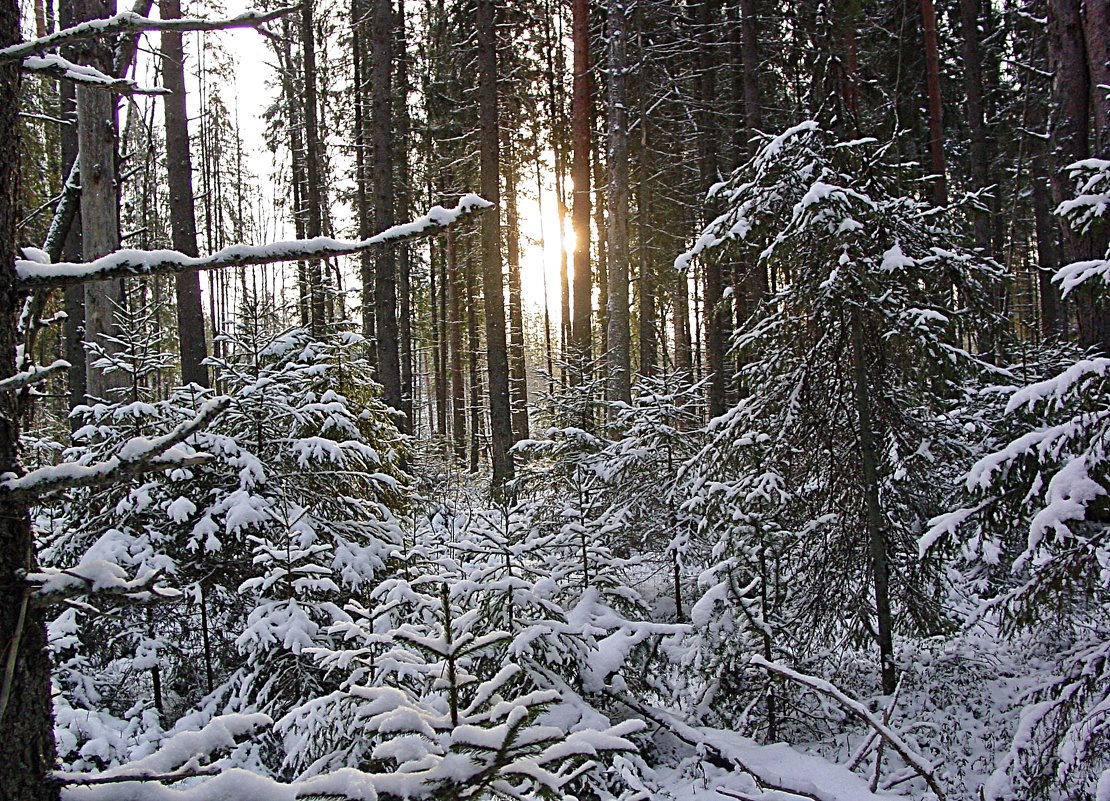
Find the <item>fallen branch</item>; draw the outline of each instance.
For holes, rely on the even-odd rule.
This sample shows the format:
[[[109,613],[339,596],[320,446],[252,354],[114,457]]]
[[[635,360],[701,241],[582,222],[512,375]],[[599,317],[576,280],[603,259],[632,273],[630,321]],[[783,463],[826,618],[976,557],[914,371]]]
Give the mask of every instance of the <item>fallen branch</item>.
[[[268,12],[251,11],[229,18],[211,20],[188,18],[165,20],[147,17],[131,11],[120,12],[108,18],[89,20],[42,37],[11,45],[0,49],[0,62],[24,59],[28,56],[45,53],[58,47],[79,41],[117,33],[135,33],[170,30],[183,31],[214,31],[241,28],[255,28],[298,9],[295,5]]]
[[[163,773],[141,772],[130,774],[123,773],[110,775],[98,774],[77,774],[61,772],[55,772],[52,778],[59,784],[70,786],[88,786],[127,782],[143,782],[147,781],[163,783],[170,783],[190,778],[217,775],[222,772],[223,768],[212,766],[196,768],[187,765],[177,770]]]
[[[748,774],[762,788],[816,801],[830,801],[810,791],[783,786],[762,776],[733,755],[727,754],[709,741],[698,730],[667,711],[655,708],[612,691],[606,691],[607,695],[626,706],[645,718],[666,729],[679,740],[701,752],[710,763],[725,770],[739,771]]]
[[[750,661],[751,664],[795,682],[834,701],[847,711],[868,725],[901,756],[904,761],[923,779],[939,801],[945,801],[946,796],[933,774],[933,765],[926,759],[911,748],[899,735],[878,719],[865,707],[825,680],[799,673],[787,667],[770,662],[759,656],[753,656]]]
[[[186,440],[228,407],[231,402],[228,398],[221,397],[207,402],[193,419],[177,427],[174,431],[155,439],[133,438],[120,449],[118,455],[98,464],[88,465],[68,463],[40,468],[18,477],[10,476],[0,482],[0,492],[32,503],[51,493],[83,487],[100,486],[114,483],[153,471],[192,466],[205,462],[210,458],[203,454],[169,453],[173,448]]]
[[[493,204],[472,193],[460,198],[457,207],[451,209],[435,206],[425,215],[411,222],[396,225],[368,239],[353,241],[338,240],[326,237],[275,243],[258,246],[234,245],[204,257],[191,257],[176,251],[162,250],[121,250],[87,263],[73,263],[65,262],[50,264],[24,259],[16,259],[17,282],[21,288],[58,287],[93,281],[154,274],[166,274],[295,261],[316,260],[354,254],[380,246],[413,240],[434,234],[451,225],[464,216],[490,208]]]

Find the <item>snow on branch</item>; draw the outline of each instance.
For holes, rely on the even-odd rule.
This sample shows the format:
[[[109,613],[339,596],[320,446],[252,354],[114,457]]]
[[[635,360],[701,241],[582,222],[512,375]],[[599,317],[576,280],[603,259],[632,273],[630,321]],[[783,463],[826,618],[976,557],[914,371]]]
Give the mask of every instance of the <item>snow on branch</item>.
[[[296,10],[297,6],[288,6],[269,12],[251,11],[229,18],[207,20],[196,18],[188,18],[165,20],[149,17],[130,11],[121,12],[107,18],[91,20],[44,36],[0,49],[0,61],[23,60],[28,56],[45,53],[49,50],[78,41],[116,33],[174,30],[179,31],[213,31],[240,28],[257,28],[266,23]]]
[[[70,368],[71,364],[64,360],[59,359],[44,367],[34,366],[7,378],[0,380],[0,391],[9,391],[18,390],[41,382],[52,375]]]
[[[751,658],[750,664],[790,680],[832,700],[870,727],[897,752],[907,765],[923,778],[930,789],[939,801],[945,801],[946,796],[933,774],[934,766],[928,760],[913,749],[893,730],[869,711],[866,707],[848,696],[832,684],[822,679],[799,673],[787,667],[769,661],[757,655]]]
[[[0,492],[36,500],[49,493],[81,487],[109,484],[155,470],[164,470],[195,465],[207,460],[207,456],[177,446],[201,429],[230,405],[230,399],[222,397],[208,401],[193,419],[182,424],[168,434],[155,438],[135,437],[122,446],[117,454],[104,462],[90,465],[67,463],[39,468],[19,477],[9,474],[0,481]]]
[[[23,58],[21,65],[23,71],[88,86],[110,90],[118,94],[131,95],[153,95],[168,94],[169,90],[159,87],[145,88],[126,78],[116,78],[92,67],[77,64],[55,54],[30,55]]]
[[[474,194],[462,196],[455,208],[434,207],[425,215],[410,222],[396,225],[364,240],[346,241],[325,237],[272,243],[258,246],[234,245],[204,257],[192,257],[172,250],[121,250],[87,263],[63,263],[48,264],[26,259],[16,259],[17,281],[22,288],[57,287],[93,281],[143,275],[175,273],[295,261],[315,260],[355,254],[382,245],[398,243],[432,235],[451,225],[464,216],[490,208],[493,204]]]

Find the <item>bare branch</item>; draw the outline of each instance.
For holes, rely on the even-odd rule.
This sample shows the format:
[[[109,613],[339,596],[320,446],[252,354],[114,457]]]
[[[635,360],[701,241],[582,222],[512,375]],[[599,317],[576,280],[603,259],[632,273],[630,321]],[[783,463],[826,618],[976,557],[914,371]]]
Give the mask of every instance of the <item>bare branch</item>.
[[[45,36],[16,44],[0,49],[0,62],[23,59],[27,56],[44,53],[63,45],[68,45],[77,41],[119,33],[169,30],[186,31],[213,31],[240,28],[255,28],[296,10],[296,5],[269,12],[251,11],[229,18],[208,20],[193,18],[166,20],[151,18],[128,11],[121,12],[111,17],[86,21]]]
[[[177,770],[163,773],[141,772],[130,774],[125,773],[113,774],[77,774],[58,771],[53,774],[53,779],[62,785],[75,786],[81,786],[100,785],[114,783],[148,781],[163,783],[170,783],[194,777],[219,775],[224,769],[214,766],[196,768],[187,765]]]
[[[436,234],[465,216],[492,207],[491,203],[472,193],[460,198],[457,207],[451,209],[435,206],[426,215],[413,221],[391,227],[365,240],[347,241],[323,237],[274,243],[258,246],[234,245],[204,257],[191,257],[175,251],[120,250],[92,262],[47,264],[27,259],[16,259],[18,282],[20,288],[57,287],[107,279],[156,274],[169,274],[222,268],[330,258],[354,254],[377,247],[420,238]]]
[[[750,659],[750,664],[786,678],[834,701],[847,711],[869,726],[898,753],[908,766],[921,776],[939,801],[945,801],[946,796],[933,774],[934,766],[926,759],[911,748],[900,736],[872,714],[866,707],[848,696],[829,682],[818,678],[799,673],[791,669],[766,660],[759,656],[755,656]]]
[[[0,492],[30,501],[37,501],[47,494],[76,488],[106,485],[149,472],[197,465],[208,460],[207,455],[197,454],[169,453],[173,448],[201,429],[230,405],[230,399],[222,397],[207,402],[195,418],[179,426],[168,434],[152,439],[137,437],[125,444],[116,456],[95,465],[65,464],[40,468],[20,477],[9,477],[0,482]]]
[[[84,85],[108,90],[118,94],[131,95],[137,94],[146,95],[159,95],[169,93],[165,88],[144,88],[129,79],[113,77],[91,67],[77,64],[55,54],[31,55],[22,58],[21,67],[23,71]]]

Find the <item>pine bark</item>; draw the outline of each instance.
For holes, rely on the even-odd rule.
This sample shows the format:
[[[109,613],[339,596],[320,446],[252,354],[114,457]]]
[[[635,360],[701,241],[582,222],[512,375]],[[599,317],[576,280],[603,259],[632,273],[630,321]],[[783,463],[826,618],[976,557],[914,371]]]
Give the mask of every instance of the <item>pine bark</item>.
[[[625,0],[608,0],[609,52],[608,76],[609,80],[608,125],[609,140],[608,231],[608,383],[611,399],[631,403],[631,373],[629,311],[629,243],[628,238],[629,168],[628,123],[626,87],[627,57],[627,8]]]
[[[493,483],[498,488],[513,477],[514,471],[510,449],[513,443],[509,390],[509,374],[505,322],[505,295],[501,256],[500,211],[483,214],[481,223],[482,249],[482,283],[484,300]],[[497,54],[497,36],[494,0],[478,0],[476,17],[477,31],[478,92],[481,183],[482,196],[496,205],[500,203],[500,147],[498,125]]]
[[[117,108],[115,95],[105,90],[79,85],[76,90],[79,159],[82,188],[81,213],[83,258],[89,261],[119,249],[117,157]],[[116,333],[115,315],[125,302],[122,280],[89,282],[85,287],[85,338],[87,342],[98,342],[109,354],[118,351],[119,346],[106,339]],[[127,380],[121,371],[107,373],[93,366],[97,356],[90,354],[86,358],[87,392],[92,397],[105,398],[112,389],[124,386]],[[111,48],[101,42],[93,40],[84,43],[78,48],[80,62],[108,74],[114,67]],[[116,11],[114,0],[82,0],[76,17],[83,20],[107,17]]]
[[[164,98],[164,118],[166,141],[166,163],[169,194],[169,209],[172,244],[175,250],[193,256],[199,255],[197,240],[184,70],[184,49],[180,32],[162,32],[162,65],[164,86],[172,93]],[[208,370],[203,363],[207,355],[205,329],[199,273],[179,273],[175,277],[176,305],[182,381],[186,384],[194,383],[204,387],[209,386]],[[182,16],[180,0],[161,0],[160,11],[162,19],[174,19]]]
[[[57,801],[60,787],[48,778],[56,766],[51,689],[51,668],[48,654],[44,609],[30,603],[24,572],[37,570],[30,517],[24,504],[9,497],[0,497],[0,705],[0,778],[0,798],[24,801]],[[21,292],[15,287],[16,223],[18,212],[18,129],[19,65],[11,61],[0,64],[0,377],[6,378],[15,374],[16,323],[22,304]],[[0,392],[0,472],[19,474],[20,392]],[[18,3],[7,0],[0,5],[0,47],[20,41]],[[5,678],[10,669],[11,682]]]
[[[575,237],[573,260],[572,358],[578,363],[580,374],[572,373],[572,380],[585,374],[592,357],[592,296],[593,286],[590,255],[591,180],[591,132],[590,109],[591,84],[589,69],[589,12],[587,0],[573,0],[572,9],[573,72],[572,95],[572,146],[573,150],[572,177],[573,184],[572,227]]]
[[[372,0],[370,13],[372,62],[370,66],[371,90],[372,181],[374,198],[374,229],[381,231],[395,224],[394,187],[392,89],[394,30],[394,13],[391,0]],[[397,264],[395,247],[386,247],[379,250],[375,265],[375,324],[378,379],[382,386],[385,403],[399,411],[403,410],[403,402],[400,363],[396,276]]]
[[[517,171],[512,144],[513,135],[511,131],[508,135],[507,160],[505,179],[506,252],[508,266],[509,288],[509,360],[512,427],[516,441],[529,437],[527,374],[524,334],[521,277],[519,212],[517,201]]]

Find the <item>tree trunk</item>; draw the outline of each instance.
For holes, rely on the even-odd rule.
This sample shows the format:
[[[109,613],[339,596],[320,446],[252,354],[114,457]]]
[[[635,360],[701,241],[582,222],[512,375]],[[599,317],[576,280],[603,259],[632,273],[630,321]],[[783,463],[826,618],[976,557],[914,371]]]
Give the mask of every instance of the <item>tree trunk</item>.
[[[714,50],[716,25],[712,16],[717,3],[712,0],[702,0],[697,9],[697,38],[699,42],[698,87],[702,105],[698,114],[698,148],[700,181],[704,191],[717,180],[717,139],[719,135],[714,117],[716,60]],[[725,366],[726,335],[724,322],[723,295],[724,288],[720,256],[707,252],[701,259],[704,273],[703,316],[705,347],[708,377],[708,404],[710,417],[716,417],[725,413],[729,376]],[[716,216],[711,202],[706,210],[709,220]]]
[[[1088,134],[1091,120],[1092,72],[1089,65],[1081,0],[1049,0],[1049,62],[1053,77],[1052,113],[1050,128],[1054,159],[1052,187],[1053,201],[1057,205],[1073,196],[1074,188],[1066,169],[1070,164],[1087,158],[1090,154]],[[1093,287],[1078,287],[1071,295],[1074,299],[1079,343],[1082,348],[1098,347],[1103,353],[1110,353],[1110,312]],[[1063,254],[1064,263],[1070,263],[1104,256],[1093,235],[1081,235],[1061,219]]]
[[[379,231],[395,224],[393,150],[392,87],[394,29],[394,13],[391,0],[372,0],[371,17],[371,48],[373,59],[371,64],[372,102],[371,117],[373,149],[374,228]],[[392,247],[380,248],[375,264],[375,315],[378,380],[382,384],[385,403],[399,411],[403,409],[396,299],[396,249]]]
[[[477,291],[477,270],[468,251],[465,265],[466,279],[467,339],[468,350],[470,441],[469,468],[471,473],[478,473],[480,459],[481,413],[482,415],[481,399],[480,344],[478,336],[477,311],[478,296]]]
[[[451,376],[452,438],[456,459],[463,463],[466,455],[466,440],[465,397],[463,376],[462,326],[460,296],[460,281],[455,232],[448,231],[446,241],[446,265],[445,290],[447,294],[447,308],[448,350]]]
[[[407,43],[403,0],[398,0],[395,23],[397,76],[397,130],[394,139],[395,160],[398,183],[398,192],[396,200],[395,219],[408,220],[410,213],[411,179],[409,164],[409,144],[411,132],[411,121],[408,108],[409,81]],[[405,416],[406,424],[412,431],[413,413],[413,343],[411,319],[411,252],[408,244],[400,244],[397,249],[398,285],[398,320],[400,347],[400,377],[402,393],[401,409]]]
[[[627,123],[626,72],[628,68],[627,53],[627,10],[625,0],[608,0],[609,50],[608,75],[609,79],[608,128],[609,133],[608,240],[608,383],[611,399],[631,403],[631,373],[629,311],[629,244],[628,240],[629,162]]]
[[[517,197],[517,167],[512,146],[514,133],[510,131],[507,137],[507,162],[505,181],[506,248],[509,280],[509,349],[510,393],[512,407],[512,425],[515,441],[527,438],[529,434],[527,371],[523,325],[523,313],[521,291],[520,236]]]
[[[573,256],[573,276],[572,357],[578,364],[580,372],[577,376],[572,372],[572,381],[585,375],[592,357],[592,293],[593,289],[590,256],[590,217],[591,213],[590,174],[591,166],[589,44],[589,12],[587,0],[572,0],[573,77],[572,94],[572,129],[573,151],[572,175],[573,187],[572,226],[575,237],[575,248]]]
[[[184,51],[181,33],[166,31],[162,33],[162,65],[164,86],[173,93],[164,98],[164,117],[166,137],[166,164],[169,193],[169,211],[173,249],[191,256],[199,255],[197,242],[184,70]],[[181,376],[184,384],[194,383],[204,387],[209,386],[208,372],[203,362],[207,354],[199,272],[176,274],[175,279],[179,347],[181,359]],[[180,0],[161,0],[160,11],[162,19],[181,18]]]
[[[934,204],[938,206],[947,206],[947,190],[946,171],[943,141],[942,99],[940,83],[939,49],[937,39],[937,24],[935,8],[933,0],[919,0],[923,22],[923,43],[926,67],[926,79],[928,99],[931,167],[935,177],[933,186]]]
[[[893,642],[893,620],[890,601],[888,558],[883,516],[880,504],[877,451],[872,419],[868,371],[863,332],[860,322],[854,319],[852,327],[853,366],[855,383],[854,402],[858,421],[861,474],[865,504],[865,518],[875,597],[876,617],[883,694],[891,695],[897,686]]]
[[[64,325],[65,349],[65,358],[72,365],[68,371],[69,401],[70,409],[86,401],[86,361],[84,348],[85,328],[84,285],[66,286],[64,293],[64,309],[67,315]],[[72,82],[60,81],[60,117],[72,123],[62,126],[60,134],[62,173],[68,175],[78,156],[78,140],[76,122],[76,89]],[[72,223],[65,239],[62,256],[67,261],[76,262],[81,260],[82,245],[79,212]],[[62,29],[78,23],[76,0],[63,0],[59,5],[59,22]],[[72,48],[64,48],[62,52],[65,57],[77,60]],[[77,426],[75,418],[70,424]]]
[[[48,779],[56,765],[50,680],[51,670],[46,641],[45,615],[42,606],[31,605],[24,572],[37,570],[30,517],[24,504],[7,496],[0,499],[0,717],[0,798],[24,801],[57,801],[60,787]],[[19,63],[11,61],[0,65],[0,377],[6,378],[15,374],[16,323],[22,304],[21,293],[15,288],[16,222],[18,211],[18,131]],[[21,474],[18,457],[20,433],[19,392],[0,393],[0,472]],[[0,47],[20,41],[18,3],[9,0],[0,6]]]
[[[493,481],[496,488],[513,478],[513,460],[509,450],[513,443],[509,390],[509,374],[505,325],[505,296],[501,257],[500,211],[496,209],[482,216],[481,226],[482,244],[482,283],[484,300]],[[478,0],[476,17],[477,27],[478,96],[479,110],[481,189],[482,195],[496,206],[500,201],[500,166],[498,118],[497,61],[497,38],[494,0]]]
[[[116,155],[117,131],[116,95],[104,90],[79,85],[76,90],[79,159],[82,188],[81,213],[83,258],[89,261],[119,249],[118,189]],[[108,353],[118,352],[119,346],[105,339],[116,333],[115,314],[125,301],[122,280],[90,282],[85,287],[86,341],[101,344]],[[98,357],[91,355],[86,358],[87,389],[90,396],[104,399],[110,390],[126,385],[127,380],[120,370],[110,375],[91,365]],[[82,44],[79,49],[81,62],[107,73],[113,69],[112,51],[106,44],[93,40]],[[115,12],[114,0],[84,0],[79,6],[78,19],[85,20],[107,17]]]
[[[306,235],[310,238],[321,236],[323,213],[321,194],[321,157],[317,106],[315,42],[315,33],[313,23],[313,0],[304,0],[301,6],[300,33],[302,47],[303,71],[306,197]],[[310,323],[314,336],[322,337],[327,323],[325,291],[321,261],[315,260],[307,264],[307,280],[310,297]]]

